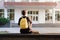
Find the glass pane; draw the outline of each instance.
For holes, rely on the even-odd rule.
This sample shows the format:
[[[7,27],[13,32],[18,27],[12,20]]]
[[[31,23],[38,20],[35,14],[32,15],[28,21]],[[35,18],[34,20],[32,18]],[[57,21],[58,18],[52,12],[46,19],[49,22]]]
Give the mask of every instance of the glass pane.
[[[30,15],[32,15],[32,11],[30,11]]]
[[[10,12],[14,12],[14,9],[10,9]]]
[[[28,11],[28,15],[32,15],[32,11]]]
[[[10,20],[10,16],[9,11],[7,14],[7,18]]]
[[[31,19],[32,21],[32,17],[31,15]]]
[[[56,14],[57,20],[58,21],[60,21],[60,14]]]
[[[33,16],[33,21],[35,21],[35,16]]]
[[[28,10],[28,14],[29,16],[29,12]]]
[[[46,14],[45,16],[45,20],[49,20],[49,14]]]
[[[2,13],[0,13],[0,17],[2,17]]]
[[[4,13],[0,13],[0,17],[4,17]]]
[[[35,15],[35,11],[31,11],[33,12],[33,15]]]
[[[36,15],[38,15],[38,11],[36,11]]]
[[[14,20],[14,13],[10,13],[10,20]]]
[[[4,12],[4,9],[0,9],[0,12]]]
[[[38,21],[38,16],[36,16],[36,21]]]
[[[45,20],[52,20],[52,14],[51,16],[48,12],[48,14],[45,14]]]

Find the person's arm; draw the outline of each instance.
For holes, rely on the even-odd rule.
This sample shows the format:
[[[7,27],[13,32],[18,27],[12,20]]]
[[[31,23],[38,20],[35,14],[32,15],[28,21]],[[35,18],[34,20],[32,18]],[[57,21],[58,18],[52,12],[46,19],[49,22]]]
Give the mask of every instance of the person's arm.
[[[18,25],[20,25],[20,19],[22,18],[19,18]]]
[[[27,17],[29,22],[30,22],[31,25],[32,23],[32,22],[29,17]]]
[[[28,18],[30,17],[27,17],[29,22],[29,28],[32,28],[32,21]]]

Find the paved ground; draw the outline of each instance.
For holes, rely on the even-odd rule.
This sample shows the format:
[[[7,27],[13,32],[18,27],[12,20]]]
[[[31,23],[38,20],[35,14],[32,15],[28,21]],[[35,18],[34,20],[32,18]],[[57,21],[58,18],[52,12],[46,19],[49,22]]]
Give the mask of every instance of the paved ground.
[[[38,31],[40,31],[38,32],[42,34],[49,33],[60,33],[60,24],[33,24],[33,28],[31,29]],[[20,29],[18,25],[16,24],[11,24],[9,23],[3,27],[0,27],[0,31],[8,31],[10,33],[21,33],[19,31]],[[13,26],[10,26],[11,25]]]
[[[40,34],[51,33],[60,33],[60,27],[34,27],[31,29],[38,31],[39,31]],[[21,33],[19,32],[20,28],[0,28],[0,31],[8,31],[10,33]]]
[[[43,24],[32,24],[33,27],[60,27],[60,23],[54,23],[56,24],[50,23],[47,23]],[[3,27],[19,27],[17,23],[7,23],[6,25],[0,26],[0,28]]]
[[[60,23],[54,23],[56,24],[50,23],[46,23],[44,24],[34,24],[31,26],[36,27],[60,27]],[[19,27],[18,24],[15,23],[11,23],[11,26],[14,27]]]

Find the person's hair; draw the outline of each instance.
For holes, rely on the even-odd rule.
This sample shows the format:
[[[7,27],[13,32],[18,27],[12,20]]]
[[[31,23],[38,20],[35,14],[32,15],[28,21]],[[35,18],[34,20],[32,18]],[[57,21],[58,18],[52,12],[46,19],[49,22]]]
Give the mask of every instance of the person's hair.
[[[26,14],[25,10],[22,10],[22,15],[26,15]]]

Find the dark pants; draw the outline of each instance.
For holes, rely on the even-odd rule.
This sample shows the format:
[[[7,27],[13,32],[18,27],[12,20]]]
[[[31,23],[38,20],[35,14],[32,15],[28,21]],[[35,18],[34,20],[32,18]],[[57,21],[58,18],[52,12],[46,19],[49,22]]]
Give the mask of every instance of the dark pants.
[[[27,34],[28,32],[28,34],[32,33],[32,30],[31,32],[29,28],[26,29],[20,29],[21,34]]]

